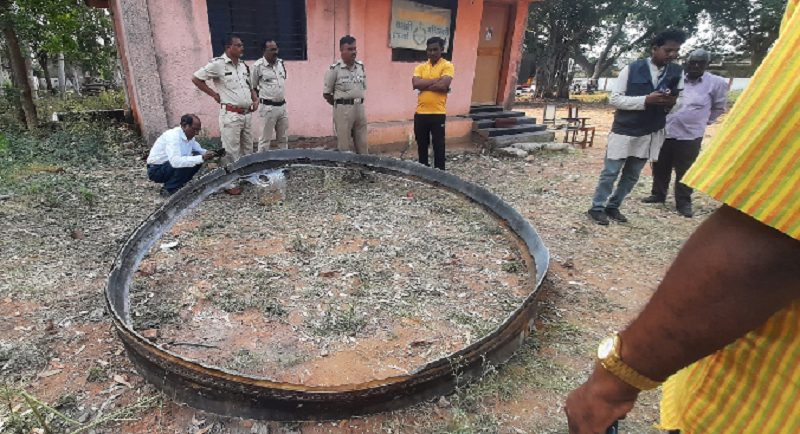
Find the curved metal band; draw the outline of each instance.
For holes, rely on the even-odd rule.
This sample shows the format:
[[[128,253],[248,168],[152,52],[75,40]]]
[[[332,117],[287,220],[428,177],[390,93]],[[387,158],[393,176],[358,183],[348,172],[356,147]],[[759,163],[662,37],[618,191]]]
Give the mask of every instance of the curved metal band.
[[[537,291],[547,270],[550,255],[536,232],[518,212],[488,191],[447,173],[407,161],[346,153],[310,150],[281,150],[247,156],[230,166],[216,170],[184,187],[152,214],[132,233],[119,252],[109,276],[106,292],[107,306],[130,359],[141,374],[173,400],[213,413],[262,420],[339,420],[354,416],[394,410],[450,393],[456,388],[480,376],[486,363],[497,365],[506,362],[527,336],[535,317]],[[308,165],[362,169],[420,181],[455,193],[479,205],[492,214],[514,234],[530,271],[528,282],[531,292],[525,301],[491,334],[459,351],[421,367],[409,374],[366,383],[324,387],[314,387],[270,381],[262,378],[243,375],[188,359],[154,345],[130,327],[130,284],[143,257],[157,240],[185,214],[211,194],[235,179],[266,170],[297,165]]]

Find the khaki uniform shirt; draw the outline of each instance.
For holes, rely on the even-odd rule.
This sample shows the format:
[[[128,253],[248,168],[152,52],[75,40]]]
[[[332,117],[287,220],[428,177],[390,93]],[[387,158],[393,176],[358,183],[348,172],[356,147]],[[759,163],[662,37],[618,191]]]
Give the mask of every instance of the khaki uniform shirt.
[[[279,102],[285,100],[285,80],[287,76],[285,65],[281,59],[277,59],[275,65],[271,66],[266,59],[262,57],[253,64],[251,70],[250,82],[253,89],[257,91],[259,98]]]
[[[219,94],[221,103],[239,108],[245,109],[249,108],[252,104],[250,89],[250,80],[248,68],[241,59],[235,67],[227,55],[223,54],[221,57],[217,57],[213,59],[206,65],[195,72],[194,76],[203,81],[209,80],[213,80],[216,90]]]
[[[337,63],[333,64],[326,73],[325,77],[323,94],[333,94],[333,99],[351,99],[364,98],[365,91],[367,87],[366,75],[363,63],[356,60],[352,70],[340,59]]]

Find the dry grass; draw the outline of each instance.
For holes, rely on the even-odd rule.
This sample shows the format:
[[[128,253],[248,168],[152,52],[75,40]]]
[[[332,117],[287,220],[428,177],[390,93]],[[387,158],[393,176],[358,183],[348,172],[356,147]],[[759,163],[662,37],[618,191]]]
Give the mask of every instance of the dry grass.
[[[495,192],[529,219],[551,251],[550,271],[543,287],[542,306],[534,334],[506,367],[487,370],[484,381],[463,389],[440,405],[429,403],[394,413],[332,423],[256,424],[207,415],[168,401],[133,418],[104,425],[103,433],[193,433],[214,424],[209,433],[228,432],[234,434],[257,432],[290,433],[409,432],[432,433],[566,433],[566,423],[561,409],[567,392],[587,377],[596,343],[611,330],[618,329],[633,318],[654,291],[665,270],[691,232],[719,204],[701,195],[696,196],[697,219],[685,219],[674,213],[673,206],[650,206],[637,202],[651,187],[648,168],[623,209],[632,223],[599,228],[584,217],[603,161],[604,137],[611,120],[610,109],[589,105],[581,109],[599,127],[595,147],[579,152],[538,154],[533,161],[499,159],[474,153],[451,154],[448,165],[452,173]],[[105,276],[122,240],[160,203],[156,187],[147,181],[141,162],[128,158],[96,163],[91,172],[65,166],[64,173],[31,173],[21,181],[42,188],[16,189],[12,198],[0,202],[0,334],[0,377],[11,387],[21,387],[44,402],[56,404],[61,396],[74,395],[76,405],[66,413],[74,419],[88,413],[87,423],[101,419],[97,409],[108,415],[156,394],[134,371],[104,314],[102,296]],[[623,432],[655,433],[658,392],[644,394],[633,413],[623,423]],[[262,300],[252,297],[244,305],[227,307],[266,321],[290,320],[290,315],[273,314],[270,307],[277,297],[267,289]],[[138,303],[142,319],[180,322],[193,298],[173,300],[175,308],[154,309]],[[291,236],[284,240],[298,260],[314,264],[320,251],[311,239]],[[243,201],[217,196],[209,204],[268,212],[256,199]],[[215,239],[225,221],[216,220],[194,230],[194,240]],[[306,355],[285,351],[279,363],[289,367],[306,363]],[[232,353],[225,366],[253,364],[253,354]],[[382,275],[363,280],[360,290],[367,294],[384,285]],[[142,285],[137,303],[162,290]],[[468,229],[461,236],[488,239],[497,235]],[[471,318],[453,315],[453,325],[466,327]],[[279,269],[278,274],[262,274],[258,279],[287,279]],[[349,210],[350,204],[330,202],[331,209]],[[133,389],[116,382],[115,376],[125,376]],[[541,116],[540,106],[527,106],[532,116]],[[0,421],[9,420],[8,408],[0,409]],[[90,202],[81,192],[82,187],[96,195]],[[196,292],[197,303],[209,291],[211,287]],[[81,231],[85,238],[71,238],[73,231]],[[252,260],[244,271],[258,271]],[[417,314],[411,309],[392,318]],[[361,325],[344,322],[349,331]],[[496,263],[498,275],[509,274]],[[462,228],[470,217],[461,213]]]

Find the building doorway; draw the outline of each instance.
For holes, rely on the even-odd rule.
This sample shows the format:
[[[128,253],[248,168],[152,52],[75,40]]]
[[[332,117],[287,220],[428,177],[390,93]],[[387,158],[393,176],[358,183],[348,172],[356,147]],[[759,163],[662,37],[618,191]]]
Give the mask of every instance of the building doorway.
[[[472,105],[493,105],[497,103],[501,72],[505,55],[507,29],[510,13],[510,6],[496,3],[485,2],[480,31],[476,69],[472,93]]]

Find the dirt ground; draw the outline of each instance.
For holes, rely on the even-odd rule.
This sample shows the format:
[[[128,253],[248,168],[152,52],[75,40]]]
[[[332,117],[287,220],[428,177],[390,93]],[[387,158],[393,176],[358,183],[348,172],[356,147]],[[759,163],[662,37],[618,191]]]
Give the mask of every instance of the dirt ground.
[[[704,195],[695,194],[695,218],[689,220],[674,213],[674,204],[654,206],[638,202],[649,193],[651,179],[649,167],[622,208],[631,223],[603,227],[592,224],[585,215],[603,162],[605,139],[613,114],[607,106],[583,104],[580,113],[598,127],[594,147],[583,150],[537,154],[531,161],[497,158],[469,148],[450,151],[447,170],[496,194],[527,217],[551,252],[550,270],[542,288],[542,302],[535,332],[506,366],[487,371],[483,380],[445,399],[388,414],[324,423],[272,423],[245,421],[206,414],[164,399],[137,374],[126,358],[104,308],[102,293],[107,273],[121,243],[136,226],[162,203],[156,186],[148,181],[141,161],[130,159],[110,165],[98,165],[93,173],[79,172],[70,168],[33,174],[26,193],[0,201],[0,346],[0,375],[4,387],[17,388],[56,408],[79,424],[50,419],[54,432],[69,432],[112,416],[112,420],[84,430],[89,433],[346,433],[369,432],[396,433],[567,433],[562,407],[567,393],[587,377],[597,343],[611,331],[621,329],[643,307],[689,234],[719,205]],[[659,392],[645,393],[620,430],[627,433],[656,433]],[[0,432],[39,432],[30,411],[13,424],[8,412],[25,413],[27,408],[17,393],[8,403],[1,395]],[[520,105],[530,116],[541,117],[541,105]],[[220,198],[234,207],[240,198]]]

